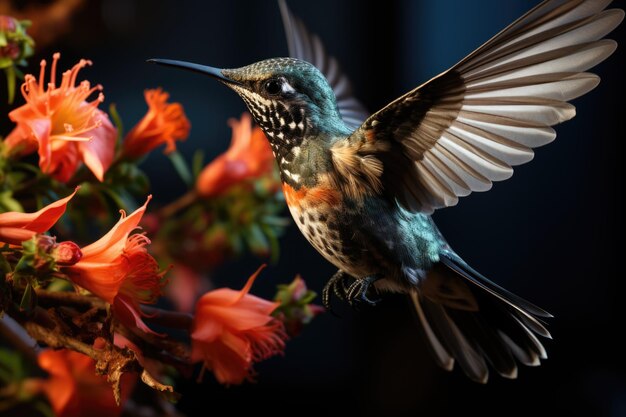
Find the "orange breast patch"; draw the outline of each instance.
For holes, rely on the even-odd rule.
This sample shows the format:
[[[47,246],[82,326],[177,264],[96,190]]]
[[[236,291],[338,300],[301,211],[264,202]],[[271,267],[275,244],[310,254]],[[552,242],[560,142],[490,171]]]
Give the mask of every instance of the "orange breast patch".
[[[287,204],[292,207],[309,208],[317,207],[322,205],[331,206],[336,206],[340,204],[342,200],[339,190],[325,186],[318,186],[311,188],[302,186],[297,190],[285,183],[283,183],[283,191]]]

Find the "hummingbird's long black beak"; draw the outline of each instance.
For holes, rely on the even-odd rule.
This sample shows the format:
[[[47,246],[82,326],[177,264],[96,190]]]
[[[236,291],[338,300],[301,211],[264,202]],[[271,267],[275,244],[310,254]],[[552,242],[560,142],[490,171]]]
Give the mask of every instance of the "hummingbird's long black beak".
[[[147,62],[149,63],[153,63],[165,66],[180,68],[199,73],[204,74],[217,79],[228,84],[242,84],[237,81],[231,79],[225,76],[220,69],[212,67],[188,62],[176,60],[164,59],[148,59]]]

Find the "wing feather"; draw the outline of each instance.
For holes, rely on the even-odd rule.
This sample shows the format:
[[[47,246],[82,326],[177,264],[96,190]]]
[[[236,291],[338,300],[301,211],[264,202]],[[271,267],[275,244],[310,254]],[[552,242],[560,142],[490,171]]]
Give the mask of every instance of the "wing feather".
[[[615,51],[617,43],[603,38],[623,21],[624,12],[618,9],[604,10],[609,4],[609,0],[547,0],[540,4],[450,69],[394,101],[368,118],[348,139],[353,143],[373,140],[387,142],[390,146],[380,147],[373,155],[383,163],[382,183],[385,192],[409,210],[430,213],[439,208],[455,205],[459,198],[475,191],[485,191],[491,188],[492,182],[505,180],[513,174],[513,167],[533,160],[533,149],[551,142],[557,135],[551,127],[575,117],[575,107],[567,102],[590,91],[598,85],[599,77],[586,71],[609,57]]]
[[[279,5],[288,43],[289,53],[291,57],[303,60],[312,64],[322,72],[332,88],[336,98],[337,107],[344,122],[348,127],[357,128],[370,114],[361,103],[353,97],[350,82],[347,76],[342,73],[335,58],[328,55],[323,44],[317,35],[311,33],[301,21],[290,12],[285,0],[279,0]]]

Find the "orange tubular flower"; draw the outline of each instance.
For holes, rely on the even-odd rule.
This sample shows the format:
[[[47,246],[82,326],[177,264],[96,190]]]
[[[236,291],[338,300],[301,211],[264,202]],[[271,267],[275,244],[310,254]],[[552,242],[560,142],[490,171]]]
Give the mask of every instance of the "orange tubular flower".
[[[143,118],[125,137],[123,148],[124,155],[131,158],[137,158],[143,156],[162,144],[166,144],[165,154],[176,151],[176,140],[184,140],[188,137],[191,125],[184,112],[182,105],[178,103],[168,103],[169,94],[158,88],[145,91],[144,95],[149,108],[148,112]]]
[[[284,351],[286,337],[282,323],[270,315],[280,304],[269,301],[247,294],[263,267],[260,267],[249,279],[247,283],[240,292],[225,288],[211,291],[202,296],[197,303],[191,332],[192,350],[191,358],[195,362],[203,362],[205,368],[212,370],[219,382],[223,384],[239,384],[252,377],[252,364]]]
[[[98,180],[102,181],[105,173],[112,162],[117,134],[106,113],[98,109],[98,105],[105,99],[101,92],[96,99],[90,102],[85,101],[95,92],[103,89],[100,85],[93,87],[85,80],[76,86],[76,80],[79,70],[92,63],[87,60],[82,60],[71,69],[63,73],[61,84],[56,86],[56,69],[60,54],[56,52],[53,57],[50,79],[46,85],[45,78],[46,61],[42,59],[39,81],[32,75],[26,75],[21,91],[27,103],[9,113],[10,119],[18,124],[7,137],[5,143],[7,153],[11,155],[24,155],[38,150],[40,167],[43,172],[62,182],[67,182],[76,171],[81,161],[91,170]]]
[[[77,193],[77,188],[71,195],[52,203],[38,211],[34,213],[30,213],[8,212],[0,214],[0,243],[6,243],[14,245],[19,245],[23,242],[30,239],[38,233],[44,233],[53,226],[64,213],[68,202]]]
[[[233,185],[247,179],[260,177],[271,172],[273,168],[273,157],[271,149],[265,135],[258,126],[252,127],[252,119],[249,113],[243,113],[240,122],[231,117],[228,122],[233,131],[230,148],[223,154],[219,156],[204,168],[197,180],[196,187],[198,194],[204,197],[210,197],[218,195]]]
[[[116,405],[112,388],[104,376],[96,375],[95,361],[89,357],[74,351],[64,349],[59,351],[45,350],[38,357],[39,366],[49,373],[49,378],[41,382],[40,386],[50,403],[57,417],[81,417],[87,415],[91,417],[115,417],[121,415],[122,407]],[[128,396],[133,384],[133,376],[129,374],[123,376],[121,387],[122,405]]]
[[[75,265],[62,269],[73,282],[111,304],[116,317],[125,325],[138,327],[147,332],[151,332],[141,318],[140,304],[152,304],[158,299],[165,283],[157,262],[147,251],[145,246],[151,242],[144,234],[129,234],[137,228],[151,198],[149,196],[146,203],[127,217],[122,209],[121,219],[107,234],[92,244],[82,248],[82,258]]]

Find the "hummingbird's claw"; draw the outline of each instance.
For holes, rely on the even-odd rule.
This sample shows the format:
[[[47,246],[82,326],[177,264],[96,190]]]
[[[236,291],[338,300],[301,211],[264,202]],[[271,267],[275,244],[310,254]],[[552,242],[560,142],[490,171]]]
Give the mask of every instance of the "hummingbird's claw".
[[[353,308],[363,304],[371,306],[376,306],[381,300],[380,298],[372,299],[368,296],[372,284],[380,278],[376,276],[369,276],[364,278],[355,280],[347,289],[345,298]]]
[[[329,311],[333,312],[331,304],[331,294],[334,294],[338,299],[347,301],[351,307],[356,308],[360,305],[376,306],[381,298],[371,299],[371,285],[380,278],[377,276],[370,276],[360,279],[356,279],[350,276],[340,269],[329,279],[322,292],[322,302],[324,307]]]
[[[347,291],[345,284],[346,279],[349,278],[345,272],[339,269],[329,280],[325,286],[322,291],[322,302],[324,307],[328,310],[332,312],[331,299],[331,290],[333,294],[334,293],[337,298],[341,300],[345,300],[345,296]]]

